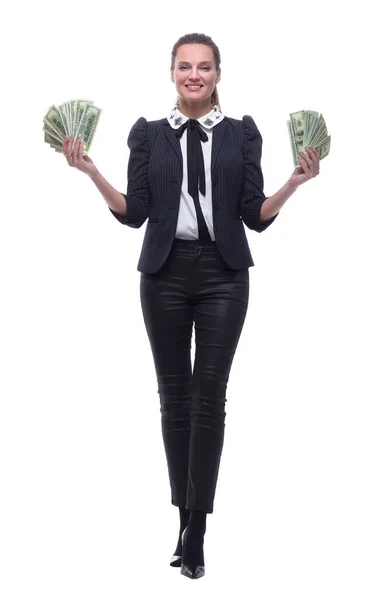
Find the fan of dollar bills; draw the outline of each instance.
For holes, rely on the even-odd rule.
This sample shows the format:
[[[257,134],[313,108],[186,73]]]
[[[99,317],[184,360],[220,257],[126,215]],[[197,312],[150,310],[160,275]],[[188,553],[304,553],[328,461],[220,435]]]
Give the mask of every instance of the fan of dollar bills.
[[[297,158],[299,151],[305,152],[305,147],[310,146],[314,148],[320,153],[320,160],[329,155],[331,138],[328,134],[325,121],[322,115],[314,111],[305,110],[296,112],[290,114],[290,119],[287,123],[289,132],[294,163],[295,168],[300,166]]]
[[[65,137],[75,136],[73,143],[72,148],[80,135],[84,141],[83,148],[83,155],[87,154],[90,148],[99,118],[101,111],[102,110],[93,105],[93,101],[83,100],[72,100],[59,105],[52,105],[46,114],[43,119],[44,141],[50,145],[57,152],[62,152],[62,145]]]

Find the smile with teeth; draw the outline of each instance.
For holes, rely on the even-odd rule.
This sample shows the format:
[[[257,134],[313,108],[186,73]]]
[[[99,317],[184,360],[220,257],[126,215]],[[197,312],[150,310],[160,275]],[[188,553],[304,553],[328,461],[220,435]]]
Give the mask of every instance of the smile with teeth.
[[[199,89],[204,86],[198,85],[186,85],[187,88],[192,90],[197,89]]]

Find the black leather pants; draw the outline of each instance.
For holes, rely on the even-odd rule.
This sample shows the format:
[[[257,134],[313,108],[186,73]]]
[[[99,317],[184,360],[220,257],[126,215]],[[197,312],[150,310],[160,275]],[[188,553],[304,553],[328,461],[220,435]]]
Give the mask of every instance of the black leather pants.
[[[226,389],[232,363],[246,315],[249,295],[249,269],[233,270],[226,264],[212,240],[187,240],[175,239],[172,249],[162,268],[155,274],[141,273],[140,290],[142,310],[154,360],[159,392],[163,442],[166,454],[171,491],[171,501],[173,505],[212,513],[220,461],[224,441]],[[193,372],[190,355],[193,323],[195,324],[195,356]]]

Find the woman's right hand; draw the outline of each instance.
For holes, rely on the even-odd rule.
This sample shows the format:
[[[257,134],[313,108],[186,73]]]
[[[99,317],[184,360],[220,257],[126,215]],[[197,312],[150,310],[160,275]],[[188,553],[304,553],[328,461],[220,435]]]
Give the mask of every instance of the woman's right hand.
[[[73,151],[72,150],[72,146],[74,138],[74,134],[71,138],[65,137],[62,147],[64,153],[66,157],[67,161],[70,166],[75,167],[79,170],[91,176],[98,172],[97,168],[88,155],[83,156],[83,141],[81,137],[76,140]]]

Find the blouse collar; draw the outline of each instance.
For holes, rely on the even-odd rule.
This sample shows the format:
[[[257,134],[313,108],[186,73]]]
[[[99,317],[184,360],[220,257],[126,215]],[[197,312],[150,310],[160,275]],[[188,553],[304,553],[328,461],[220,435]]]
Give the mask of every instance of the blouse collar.
[[[196,120],[204,127],[210,129],[219,123],[225,117],[219,109],[217,105],[213,104],[210,112]],[[175,105],[170,112],[167,119],[172,128],[177,129],[190,118],[186,116],[179,110],[178,105]]]

